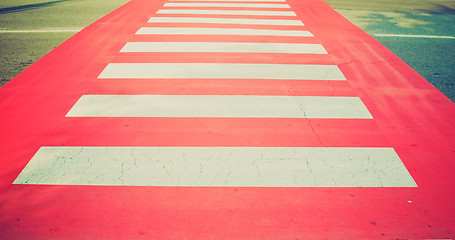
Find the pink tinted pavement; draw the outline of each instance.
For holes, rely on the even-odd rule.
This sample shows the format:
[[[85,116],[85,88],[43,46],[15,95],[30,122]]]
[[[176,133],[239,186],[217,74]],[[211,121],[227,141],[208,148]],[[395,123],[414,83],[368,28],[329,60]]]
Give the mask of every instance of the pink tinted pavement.
[[[134,35],[140,27],[207,27],[198,23],[146,23],[167,1],[133,0],[80,32],[34,64],[0,90],[0,239],[452,239],[455,233],[455,105],[385,47],[337,13],[321,0],[286,0],[297,17],[218,16],[263,19],[300,19],[305,26],[278,26],[215,24],[210,26],[228,28],[309,30],[315,38],[296,37],[167,35],[161,36]],[[393,147],[418,187],[214,187],[104,186],[12,184],[41,146],[111,146],[210,147]],[[177,118],[70,118],[64,117],[80,97],[87,94],[230,95],[359,96],[374,119]],[[174,63],[189,62],[311,64],[333,64],[339,67],[348,81],[231,79],[102,79],[98,77],[108,63],[147,62]],[[328,55],[212,53],[119,53],[125,43],[146,41],[191,42],[255,42],[320,43],[327,51]]]

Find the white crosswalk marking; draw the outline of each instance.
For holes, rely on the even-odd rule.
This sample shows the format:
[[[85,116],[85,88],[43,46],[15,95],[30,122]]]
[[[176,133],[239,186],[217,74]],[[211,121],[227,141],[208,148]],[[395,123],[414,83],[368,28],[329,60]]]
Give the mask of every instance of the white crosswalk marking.
[[[255,36],[253,35],[262,36],[277,36],[300,37],[314,37],[311,33],[307,31],[297,30],[280,30],[258,29],[243,29],[221,28],[188,28],[166,27],[143,27],[138,30],[136,34],[155,34],[164,35],[168,34],[189,35],[236,35]]]
[[[157,14],[199,14],[222,15],[240,15],[263,16],[296,16],[296,14],[292,11],[264,11],[254,10],[256,11],[250,10],[209,10],[187,9],[162,9],[157,11]]]
[[[232,18],[212,18],[190,17],[151,17],[148,22],[151,23],[201,23],[224,24],[239,24],[262,25],[268,25],[301,26],[305,25],[299,20],[272,19],[254,19]]]
[[[204,0],[204,2],[285,2],[285,0]],[[193,2],[196,0],[167,0],[171,2],[177,1],[182,2],[189,1]]]
[[[262,96],[216,95],[84,95],[77,102],[67,115],[67,117],[214,117],[237,118],[338,118],[361,119],[371,119],[372,117],[360,99],[356,97],[332,97],[310,96]]]
[[[336,65],[312,65],[290,64],[251,64],[229,63],[110,63],[99,76],[99,78],[161,78],[210,79],[261,79],[294,80],[347,80]]]
[[[314,147],[302,148],[298,147],[286,148],[229,147],[42,147],[15,181],[14,184],[89,185],[144,186],[190,186],[247,187],[413,187],[417,186],[395,152],[392,148],[320,148]]]
[[[82,147],[41,147],[13,184],[98,185],[131,186],[256,187],[418,187],[393,148],[345,147],[115,147]],[[321,44],[288,43],[280,42],[262,43],[229,41],[232,36],[247,36],[314,37],[310,31],[211,27],[149,27],[161,23],[240,24],[247,25],[304,26],[284,0],[206,0],[202,1],[186,0],[168,0],[164,7],[148,20],[148,24],[138,30],[136,35],[160,35],[163,39],[166,35],[220,35],[226,37],[226,42],[185,42],[185,36],[181,42],[129,42],[119,51],[130,57],[144,54],[130,54],[151,52],[165,54],[176,52],[185,53],[217,52],[232,53],[241,53],[245,56],[260,53],[270,57],[275,53],[294,54],[328,54]],[[69,111],[65,117],[89,118],[93,117],[116,118],[121,117],[188,118],[184,121],[190,121],[194,118],[315,118],[337,120],[344,119],[374,119],[359,97],[327,96],[208,95],[83,95]],[[159,79],[164,81],[175,79],[231,79],[280,80],[347,80],[337,65],[299,64],[219,63],[194,63],[168,62],[149,63],[142,59],[138,62],[109,63],[99,76],[100,79],[119,79],[127,84],[129,79]],[[198,7],[237,8],[248,8],[245,10],[216,10],[194,9]],[[195,17],[177,17],[164,14],[189,14]],[[283,8],[268,11],[262,8]],[[200,15],[214,15],[210,19]],[[216,15],[247,15],[243,16],[220,16]],[[280,16],[288,19],[276,19]]]
[[[165,2],[164,7],[223,7],[254,8],[289,8],[291,7],[287,4],[261,4],[241,3],[166,3]]]
[[[328,54],[321,44],[310,44],[288,43],[253,43],[221,42],[128,42],[121,50],[121,52],[232,52],[255,53],[283,53],[306,54]]]

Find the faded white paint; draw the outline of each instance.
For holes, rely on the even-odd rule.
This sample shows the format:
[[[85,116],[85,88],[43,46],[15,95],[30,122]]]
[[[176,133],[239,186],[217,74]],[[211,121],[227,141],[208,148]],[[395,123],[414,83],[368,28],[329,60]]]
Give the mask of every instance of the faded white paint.
[[[285,0],[204,0],[204,2],[285,2]],[[190,1],[194,2],[196,0],[167,0],[171,2],[176,1],[182,2],[183,1]]]
[[[256,43],[234,42],[128,42],[121,50],[121,52],[230,52],[253,53],[282,53],[305,54],[328,54],[321,44],[282,43]]]
[[[187,9],[162,9],[157,11],[157,14],[198,14],[221,15],[241,15],[264,16],[296,16],[296,14],[292,11],[261,11],[255,10],[257,11],[251,10],[209,10]]]
[[[313,34],[307,31],[297,30],[280,30],[258,29],[244,29],[222,28],[189,28],[167,27],[141,27],[135,34],[155,34],[164,35],[168,34],[173,35],[177,34],[194,35],[238,35],[255,36],[253,35],[262,36],[277,36],[300,37],[313,37]]]
[[[453,36],[448,36],[430,35],[418,35],[400,34],[374,34],[374,36],[383,37],[395,37],[412,38],[423,38],[440,39],[455,39],[455,37]]]
[[[250,96],[228,95],[83,95],[68,113],[66,117],[204,117],[237,118],[336,118],[359,119],[371,119],[372,117],[367,109],[359,98],[355,97],[331,97],[309,96]]]
[[[151,23],[202,23],[225,24],[239,24],[262,25],[277,25],[298,26],[303,26],[304,24],[299,20],[272,19],[254,19],[232,18],[212,18],[190,17],[151,17],[148,22]]]
[[[242,3],[215,3],[206,2],[202,3],[166,3],[165,2],[164,7],[225,7],[244,8],[289,8],[291,7],[287,4],[262,4]]]
[[[10,30],[6,29],[0,30],[0,33],[59,33],[74,32],[78,32],[82,30],[82,28],[77,28],[79,29],[48,29],[30,30]]]
[[[238,187],[418,187],[392,148],[287,148],[241,147],[41,147],[13,184],[76,185],[151,186]]]
[[[311,65],[289,64],[249,64],[227,63],[110,63],[99,76],[99,78],[176,78],[199,79],[279,79],[284,80],[288,79],[293,80],[347,80],[336,65]]]

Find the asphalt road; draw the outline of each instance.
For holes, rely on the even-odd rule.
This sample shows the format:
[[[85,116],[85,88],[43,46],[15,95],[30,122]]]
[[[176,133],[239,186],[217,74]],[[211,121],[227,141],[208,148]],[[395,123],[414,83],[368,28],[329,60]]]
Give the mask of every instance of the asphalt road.
[[[345,19],[321,0],[287,0],[292,11],[264,11],[247,4],[240,8],[257,9],[242,13],[223,4],[222,11],[193,11],[184,6],[163,6],[165,0],[132,0],[128,4],[80,32],[33,65],[0,90],[0,170],[0,233],[3,239],[69,239],[73,238],[140,239],[208,239],[452,239],[454,231],[455,177],[454,173],[455,105],[386,48]],[[87,8],[97,0],[57,1],[3,7],[4,16],[9,16],[11,23],[30,22],[19,29],[2,30],[23,56],[31,56],[26,50],[47,42],[32,40],[36,35],[54,40],[51,34],[74,34],[83,22],[42,24],[36,19],[46,20],[46,13],[32,15],[36,10],[54,14],[57,7],[66,7],[67,13],[53,19],[68,18],[74,5],[85,3]],[[452,41],[450,34],[423,36],[415,19],[404,21],[405,12],[392,12],[370,2],[361,9],[352,9],[347,2],[337,10],[366,28],[389,22],[391,26],[380,33],[374,28],[368,32],[379,39],[404,39],[402,46],[419,39]],[[242,19],[242,24],[257,22],[249,29],[229,28],[219,23],[187,24],[188,18],[170,17],[183,9],[198,18],[208,13],[217,16],[227,13],[257,14],[267,20],[300,20],[305,26],[283,25],[260,25],[254,15]],[[435,42],[431,41],[424,47],[411,50],[422,55],[424,49],[433,50]],[[388,30],[409,29],[417,32],[398,35]],[[222,52],[202,52],[216,45]],[[230,16],[222,20],[236,22],[240,18]],[[26,42],[21,42],[20,34],[29,34]],[[419,17],[428,15],[420,11],[410,13]],[[165,27],[160,21],[176,21]],[[80,6],[82,16],[89,11]],[[428,16],[453,16],[439,13]],[[253,52],[262,48],[268,52]],[[298,52],[313,52],[303,56]]]
[[[324,0],[343,16],[375,38],[409,65],[450,99],[455,102],[455,50],[455,20],[455,1],[443,0],[416,0],[394,1],[383,0],[365,1],[343,0]]]
[[[453,101],[455,101],[455,42],[455,2],[448,0],[408,0],[399,2],[387,0],[360,1],[352,0],[325,0],[338,12],[379,41],[398,56]],[[81,29],[118,7],[127,2],[127,0],[56,0],[52,1],[34,0],[5,0],[0,2],[0,87],[5,84],[29,66]],[[410,37],[401,35],[414,35]]]
[[[46,0],[2,0],[0,3],[0,85],[1,87],[32,64],[56,47],[82,29],[127,2],[129,0],[56,0],[52,1]]]

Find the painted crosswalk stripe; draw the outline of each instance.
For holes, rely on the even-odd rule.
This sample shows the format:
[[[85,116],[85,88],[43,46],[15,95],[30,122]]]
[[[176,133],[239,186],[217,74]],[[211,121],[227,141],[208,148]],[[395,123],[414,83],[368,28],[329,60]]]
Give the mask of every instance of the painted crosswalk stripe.
[[[204,2],[276,2],[281,3],[287,1],[285,0],[204,0]],[[180,2],[184,2],[188,1],[193,2],[196,0],[167,0],[171,2],[177,1]]]
[[[321,44],[311,44],[289,43],[259,43],[215,42],[128,42],[121,50],[121,52],[232,52],[255,53],[282,53],[305,54],[328,54]]]
[[[287,1],[285,0],[204,0],[204,2],[277,2],[281,3]],[[171,2],[177,1],[180,2],[187,2],[185,1],[195,2],[195,0],[167,0]]]
[[[240,24],[263,25],[273,25],[294,26],[303,26],[304,24],[299,20],[272,19],[252,19],[230,18],[216,18],[184,17],[151,17],[148,22],[151,23],[203,23],[226,24]]]
[[[183,34],[188,35],[231,35],[262,36],[277,36],[300,37],[313,37],[313,34],[307,31],[295,30],[280,30],[258,29],[244,29],[222,28],[189,28],[167,27],[141,27],[135,34],[158,34],[163,35],[168,34],[172,35],[176,34],[181,35]]]
[[[188,3],[184,2],[186,3],[166,3],[165,2],[164,7],[225,7],[246,8],[289,8],[291,7],[287,4],[262,4],[242,3],[211,3],[207,2],[205,3]]]
[[[66,117],[200,117],[233,118],[326,118],[349,119],[372,119],[372,117],[367,109],[360,99],[356,97],[336,97],[314,96],[256,96],[250,95],[246,96],[238,95],[83,95],[67,114]]]
[[[205,187],[418,187],[414,181],[393,148],[350,148],[296,147],[290,148],[272,147],[116,147],[41,147],[14,182],[14,184],[73,185],[147,186],[182,186]]]
[[[249,10],[209,10],[187,9],[162,9],[157,11],[157,14],[199,14],[222,15],[242,15],[265,16],[296,16],[296,14],[292,11],[263,11],[255,10],[257,11]]]
[[[314,65],[292,64],[252,64],[230,63],[110,63],[99,76],[99,78],[159,78],[210,79],[260,79],[305,80],[347,80],[336,65]]]

